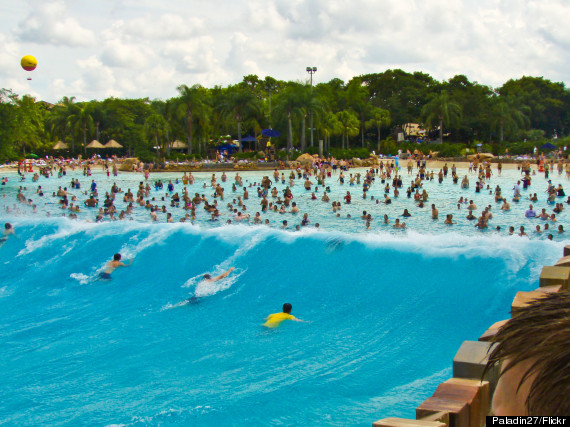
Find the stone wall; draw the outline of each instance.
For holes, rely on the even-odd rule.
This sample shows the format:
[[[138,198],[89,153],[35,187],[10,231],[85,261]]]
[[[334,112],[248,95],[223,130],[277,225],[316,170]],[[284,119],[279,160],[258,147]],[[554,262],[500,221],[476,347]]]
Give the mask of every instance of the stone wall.
[[[372,423],[373,427],[445,427],[481,427],[485,425],[486,417],[490,412],[493,393],[497,383],[500,366],[496,366],[481,380],[483,371],[488,359],[488,355],[494,344],[493,339],[502,325],[506,323],[508,319],[496,322],[492,325],[479,337],[478,341],[464,341],[461,345],[453,359],[453,377],[440,384],[432,395],[416,408],[416,419],[386,418]],[[549,293],[570,290],[570,246],[565,246],[563,257],[553,266],[543,266],[539,281],[539,287],[533,291],[517,293],[511,305],[511,316],[531,301],[541,298]]]

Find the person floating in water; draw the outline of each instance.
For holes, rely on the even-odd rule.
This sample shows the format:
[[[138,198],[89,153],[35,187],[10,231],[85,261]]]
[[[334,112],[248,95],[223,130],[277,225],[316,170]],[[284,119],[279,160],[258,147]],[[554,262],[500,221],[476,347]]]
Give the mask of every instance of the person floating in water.
[[[130,263],[126,264],[121,261],[122,257],[120,253],[115,253],[113,259],[107,263],[104,271],[100,273],[99,278],[108,280],[111,279],[111,274],[116,268],[121,267],[127,267],[131,265],[133,260],[131,258]]]
[[[275,328],[279,327],[281,323],[285,320],[293,320],[299,322],[307,322],[297,318],[290,314],[292,310],[292,305],[289,303],[284,303],[283,306],[282,312],[270,314],[265,320],[267,321],[262,325],[269,328]]]

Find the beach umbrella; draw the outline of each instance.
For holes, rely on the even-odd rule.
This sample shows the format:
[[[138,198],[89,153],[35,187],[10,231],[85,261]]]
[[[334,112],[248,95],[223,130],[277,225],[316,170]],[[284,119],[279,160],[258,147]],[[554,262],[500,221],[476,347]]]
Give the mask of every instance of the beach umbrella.
[[[217,148],[218,152],[222,153],[225,151],[230,155],[232,155],[234,151],[238,150],[238,146],[233,144],[221,144],[217,146]]]
[[[182,142],[178,140],[176,140],[172,143],[171,148],[174,149],[185,149],[188,147],[187,144]]]
[[[252,136],[247,136],[243,138],[240,140],[243,142],[255,142],[256,140],[256,138]]]
[[[39,157],[37,154],[31,153],[32,154],[28,154],[27,158],[28,157],[36,159]]]
[[[261,133],[265,136],[270,137],[277,137],[281,135],[282,134],[278,131],[273,129],[263,129]]]
[[[122,148],[123,146],[116,141],[112,139],[111,138],[104,146],[104,148]]]
[[[53,149],[55,150],[59,150],[68,149],[68,145],[61,141],[59,141],[54,145]]]
[[[97,140],[93,140],[85,147],[88,148],[105,148],[105,146],[98,141]]]
[[[554,144],[550,143],[546,143],[541,146],[542,149],[554,149],[557,147]]]

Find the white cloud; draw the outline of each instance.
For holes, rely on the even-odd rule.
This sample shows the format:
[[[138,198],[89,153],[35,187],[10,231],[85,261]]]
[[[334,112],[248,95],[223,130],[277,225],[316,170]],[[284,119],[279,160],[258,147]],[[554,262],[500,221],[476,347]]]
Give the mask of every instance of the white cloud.
[[[183,73],[196,73],[215,72],[218,66],[219,61],[215,52],[215,40],[209,36],[203,36],[181,41],[170,41],[161,46],[160,53],[162,57],[174,63],[178,72]]]
[[[569,0],[456,0],[352,0],[236,0],[232,2],[221,0],[115,0],[111,1],[71,0],[23,0],[0,16],[0,78],[18,90],[35,90],[47,100],[55,101],[65,95],[85,99],[100,99],[112,94],[128,97],[166,98],[175,95],[178,84],[225,85],[241,81],[245,74],[269,75],[282,80],[307,80],[306,66],[317,66],[316,82],[322,82],[337,77],[347,80],[358,74],[381,72],[389,68],[401,68],[409,72],[422,71],[439,80],[447,79],[456,74],[465,74],[470,80],[494,86],[524,75],[541,75],[555,81],[570,82],[570,5]],[[40,77],[30,86],[18,64],[23,54],[35,54],[40,62]]]
[[[141,17],[124,23],[124,33],[134,38],[140,38],[152,40],[177,40],[186,39],[201,32],[204,28],[204,24],[202,19],[194,17],[169,14],[164,14],[158,17],[152,16]]]
[[[125,43],[115,39],[107,41],[101,53],[101,60],[106,65],[114,67],[122,67],[134,70],[147,68],[152,62],[156,60],[156,56],[151,46],[147,44]]]
[[[118,96],[114,94],[119,94],[115,88],[115,77],[112,71],[109,67],[104,66],[100,60],[95,56],[93,55],[85,59],[76,61],[81,71],[81,77],[73,82],[72,86],[78,91],[78,95],[83,95],[95,92],[96,93],[102,93],[106,96]]]
[[[60,0],[53,1],[34,4],[34,8],[18,25],[16,29],[16,33],[20,40],[27,42],[33,42],[39,44],[46,44],[60,46],[91,46],[95,44],[95,37],[92,31],[83,27],[77,20],[70,16],[64,2]]]

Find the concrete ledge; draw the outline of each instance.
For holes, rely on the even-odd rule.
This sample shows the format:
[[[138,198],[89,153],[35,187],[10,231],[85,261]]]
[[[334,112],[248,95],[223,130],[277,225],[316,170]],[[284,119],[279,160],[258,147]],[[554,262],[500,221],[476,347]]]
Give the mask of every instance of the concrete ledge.
[[[377,421],[372,424],[373,427],[444,427],[447,425],[445,423],[437,421],[414,420],[392,417]]]
[[[537,291],[547,293],[557,293],[562,291],[563,290],[562,285],[551,285],[549,286],[540,287],[534,290]]]
[[[563,289],[566,290],[570,289],[569,285],[570,283],[570,267],[546,266],[542,270],[540,277],[540,287],[554,285],[562,285]]]
[[[489,382],[485,381],[472,380],[460,378],[451,378],[438,386],[432,397],[436,397],[468,403],[469,407],[469,427],[483,427],[486,423],[486,416],[489,412],[490,408],[490,389]]]
[[[481,380],[484,369],[488,360],[488,355],[496,345],[496,343],[485,342],[481,341],[464,341],[457,352],[453,360],[453,378],[459,378]],[[489,382],[491,392],[495,391],[494,390],[498,379],[499,367],[495,365],[487,374],[484,380]]]
[[[536,291],[532,291],[524,292],[526,291],[521,291],[516,294],[511,306],[511,316],[515,315],[518,310],[525,307],[530,303],[546,296],[548,292]]]
[[[570,256],[566,256],[566,254],[564,257],[558,260],[555,264],[555,266],[562,267],[570,267]],[[565,248],[566,250],[566,247]]]
[[[507,319],[497,322],[492,325],[479,337],[478,341],[492,341],[499,330],[509,319]]]
[[[441,412],[448,414],[449,418],[449,427],[469,427],[469,405],[465,402],[443,398],[435,397],[430,397],[423,402],[416,410],[416,418],[419,419]]]

